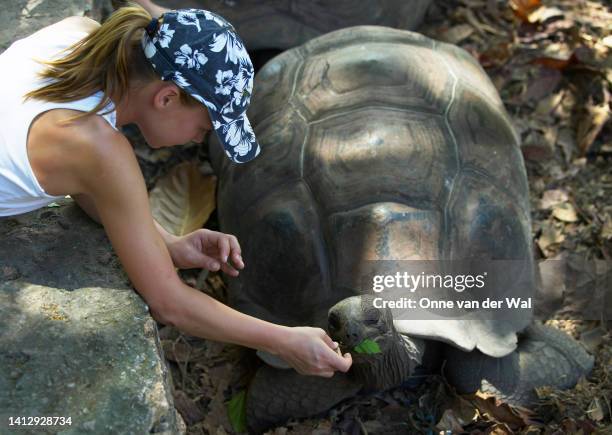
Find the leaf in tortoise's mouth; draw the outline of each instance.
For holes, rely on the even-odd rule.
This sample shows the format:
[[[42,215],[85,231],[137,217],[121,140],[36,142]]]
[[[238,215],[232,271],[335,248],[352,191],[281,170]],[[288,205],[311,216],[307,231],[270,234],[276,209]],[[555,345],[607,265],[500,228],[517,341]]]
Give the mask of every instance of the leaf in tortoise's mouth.
[[[365,339],[359,344],[353,348],[354,351],[361,354],[368,354],[368,355],[381,353],[381,350],[378,344],[374,341],[369,339]]]

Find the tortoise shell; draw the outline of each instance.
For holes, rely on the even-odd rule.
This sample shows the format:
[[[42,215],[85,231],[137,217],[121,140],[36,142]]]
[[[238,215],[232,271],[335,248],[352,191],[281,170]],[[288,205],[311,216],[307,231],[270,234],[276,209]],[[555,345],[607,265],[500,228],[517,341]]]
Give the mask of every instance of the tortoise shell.
[[[518,138],[494,86],[478,63],[464,50],[411,32],[375,26],[358,26],[329,33],[275,57],[256,75],[253,98],[248,114],[262,148],[260,156],[246,165],[231,164],[214,138],[210,147],[212,163],[219,175],[218,212],[221,230],[238,236],[246,265],[239,278],[229,281],[229,304],[246,313],[281,324],[327,326],[327,309],[341,299],[364,292],[355,281],[370,260],[448,260],[469,258],[526,259],[529,292],[534,283],[527,181]],[[518,313],[506,322],[477,318],[468,324],[459,319],[447,323],[395,320],[399,331],[450,342],[467,351],[475,347],[493,356],[505,355],[516,347],[516,333],[530,324],[531,312]]]

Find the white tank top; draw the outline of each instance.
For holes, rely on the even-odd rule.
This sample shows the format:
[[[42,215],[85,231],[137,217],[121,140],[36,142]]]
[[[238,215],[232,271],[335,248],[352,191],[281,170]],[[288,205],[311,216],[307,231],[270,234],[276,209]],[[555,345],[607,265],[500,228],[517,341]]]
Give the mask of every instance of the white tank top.
[[[0,216],[9,216],[28,212],[44,206],[64,196],[49,196],[42,188],[35,177],[28,158],[26,146],[30,125],[36,116],[46,111],[59,108],[88,111],[94,108],[102,98],[102,91],[84,99],[66,103],[54,103],[31,99],[24,102],[23,97],[26,93],[40,87],[44,83],[36,74],[45,67],[34,59],[49,59],[61,57],[64,53],[59,53],[87,35],[86,31],[76,29],[74,23],[60,23],[44,28],[26,38],[14,42],[0,57]],[[97,113],[105,118],[112,127],[116,129],[116,114],[112,104]],[[106,115],[101,114],[109,110],[114,110]]]

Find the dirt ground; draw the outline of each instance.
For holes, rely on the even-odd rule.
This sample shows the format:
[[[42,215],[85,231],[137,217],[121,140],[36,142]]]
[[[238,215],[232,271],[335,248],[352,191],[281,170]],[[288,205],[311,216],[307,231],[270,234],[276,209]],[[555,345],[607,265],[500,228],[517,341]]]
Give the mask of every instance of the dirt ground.
[[[583,308],[592,298],[593,288],[609,292],[612,285],[612,127],[610,121],[610,95],[612,79],[612,14],[605,2],[578,0],[550,1],[528,0],[450,0],[437,2],[421,31],[426,35],[461,46],[478,59],[496,85],[520,135],[530,187],[534,252],[540,263],[542,287],[550,290],[541,301],[548,322],[569,333],[584,344],[596,356],[595,370],[570,391],[540,390],[540,405],[531,410],[512,408],[480,394],[460,397],[440,376],[433,376],[416,390],[399,389],[342,402],[324,418],[293,422],[269,432],[273,434],[382,433],[438,433],[442,431],[505,434],[612,433],[611,413],[612,381],[612,342],[610,313],[601,312],[599,317],[585,316]],[[185,419],[190,434],[215,434],[234,433],[227,415],[226,402],[239,392],[258,363],[251,351],[186,336],[169,327],[161,327],[163,344],[174,378],[176,406]],[[174,151],[151,152],[141,147],[137,150],[149,187],[171,166],[180,161],[207,158],[200,149],[185,146]],[[224,301],[224,285],[219,275],[186,270],[181,276],[188,283]],[[550,266],[560,264],[572,268],[581,278],[581,286],[559,283]],[[214,217],[207,226],[215,228]]]

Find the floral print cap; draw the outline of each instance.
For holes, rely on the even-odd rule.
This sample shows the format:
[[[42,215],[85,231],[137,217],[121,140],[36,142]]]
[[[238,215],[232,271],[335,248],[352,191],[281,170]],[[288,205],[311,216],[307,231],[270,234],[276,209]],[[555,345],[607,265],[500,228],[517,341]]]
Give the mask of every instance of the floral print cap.
[[[182,9],[164,13],[159,19],[153,19],[143,34],[142,45],[146,57],[163,80],[170,80],[208,108],[215,131],[229,158],[236,163],[244,163],[256,157],[260,153],[260,148],[246,114],[250,102],[253,85],[254,70],[251,61],[242,41],[237,35],[232,25],[218,15],[202,9]]]

